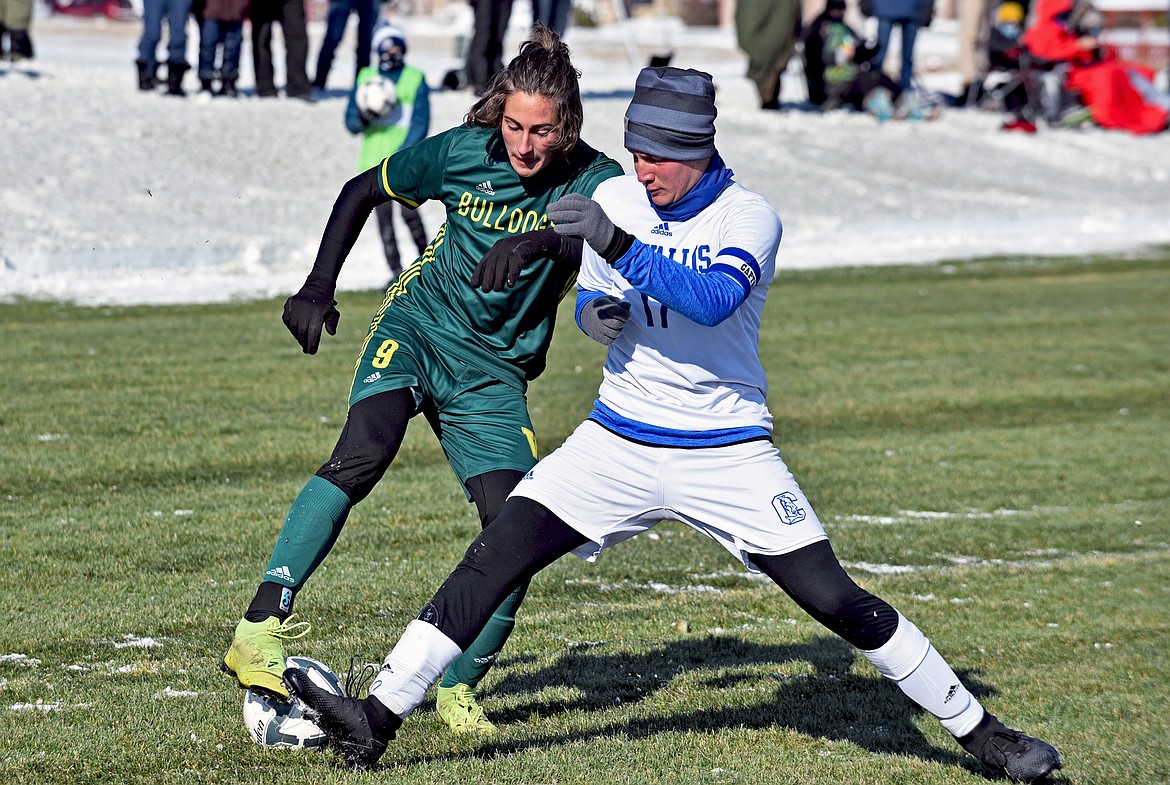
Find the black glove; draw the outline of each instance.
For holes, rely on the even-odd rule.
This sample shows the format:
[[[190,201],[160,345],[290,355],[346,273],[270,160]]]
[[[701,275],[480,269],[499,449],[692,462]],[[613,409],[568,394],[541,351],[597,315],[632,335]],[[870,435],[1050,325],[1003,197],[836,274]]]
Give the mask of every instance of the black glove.
[[[567,195],[550,204],[547,211],[549,219],[555,223],[554,228],[558,234],[581,237],[603,258],[612,263],[622,256],[630,247],[634,238],[614,225],[599,204],[587,197],[576,193]]]
[[[592,299],[583,306],[580,315],[580,325],[585,334],[602,345],[609,346],[618,338],[630,316],[631,304],[609,295],[604,295]]]
[[[329,335],[335,335],[340,315],[336,307],[336,302],[333,298],[335,285],[319,279],[309,278],[298,292],[285,301],[283,315],[283,322],[301,346],[305,354],[315,354],[318,350],[323,324]]]
[[[551,227],[502,238],[497,241],[477,265],[470,279],[471,287],[480,287],[483,292],[501,291],[506,287],[514,286],[524,266],[535,259],[545,257],[568,261],[567,253],[568,245]],[[579,252],[576,260],[579,265]]]

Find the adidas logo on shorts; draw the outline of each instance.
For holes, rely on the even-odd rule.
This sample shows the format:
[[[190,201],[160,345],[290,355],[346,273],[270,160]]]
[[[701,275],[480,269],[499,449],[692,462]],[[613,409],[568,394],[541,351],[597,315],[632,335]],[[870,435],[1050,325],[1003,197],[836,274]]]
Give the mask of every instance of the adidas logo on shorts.
[[[379,370],[362,379],[364,384],[369,384],[375,382],[380,379],[382,375]]]

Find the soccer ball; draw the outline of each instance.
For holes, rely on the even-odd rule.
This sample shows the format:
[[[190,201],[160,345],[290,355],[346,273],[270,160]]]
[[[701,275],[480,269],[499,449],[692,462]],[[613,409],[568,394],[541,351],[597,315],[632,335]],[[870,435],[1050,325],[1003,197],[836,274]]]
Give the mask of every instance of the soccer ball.
[[[327,745],[327,739],[323,731],[304,715],[303,707],[295,700],[281,699],[262,693],[248,690],[245,695],[243,713],[245,726],[254,742],[264,747],[306,749],[319,748]],[[338,677],[329,667],[315,659],[299,656],[286,658],[286,666],[307,671],[311,680],[320,687],[338,695],[345,695],[344,690]]]
[[[388,78],[379,75],[364,81],[357,89],[355,97],[358,108],[367,114],[380,117],[390,114],[396,108],[398,101],[396,87],[393,81]]]

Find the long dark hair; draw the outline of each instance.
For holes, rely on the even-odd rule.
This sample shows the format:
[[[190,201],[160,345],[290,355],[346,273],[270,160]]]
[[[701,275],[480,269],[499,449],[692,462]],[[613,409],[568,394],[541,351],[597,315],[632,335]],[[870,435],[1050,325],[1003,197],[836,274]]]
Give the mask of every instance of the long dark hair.
[[[529,39],[520,46],[518,55],[500,72],[490,82],[485,95],[471,107],[465,118],[466,123],[473,126],[497,128],[501,125],[506,99],[515,92],[543,95],[553,101],[557,109],[558,124],[554,129],[560,136],[552,148],[564,154],[572,149],[579,140],[583,117],[583,110],[578,81],[580,73],[571,62],[569,49],[554,31],[537,22]]]

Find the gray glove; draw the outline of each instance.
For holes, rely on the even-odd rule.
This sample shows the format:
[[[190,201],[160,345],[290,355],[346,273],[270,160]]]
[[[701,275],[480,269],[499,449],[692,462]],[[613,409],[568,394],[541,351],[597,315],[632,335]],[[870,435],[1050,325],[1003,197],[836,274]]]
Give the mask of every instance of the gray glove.
[[[583,306],[580,315],[579,323],[584,333],[602,345],[609,346],[618,338],[630,316],[631,304],[609,295],[604,295],[592,299]]]
[[[597,203],[591,199],[580,194],[573,193],[560,198],[548,207],[547,214],[557,234],[581,237],[600,255],[608,261],[612,262],[621,257],[633,242],[632,236],[617,228]]]

